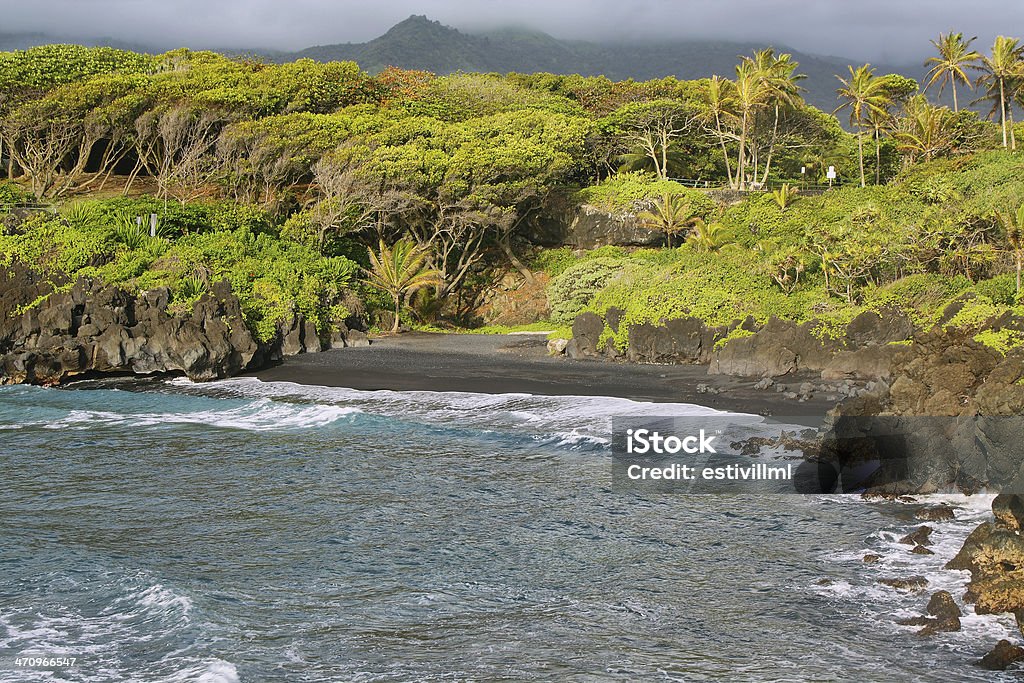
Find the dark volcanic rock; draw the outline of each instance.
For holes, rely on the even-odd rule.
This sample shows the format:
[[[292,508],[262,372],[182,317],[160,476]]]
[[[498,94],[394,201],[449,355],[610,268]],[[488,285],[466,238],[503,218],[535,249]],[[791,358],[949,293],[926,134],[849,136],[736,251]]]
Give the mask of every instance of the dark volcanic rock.
[[[999,641],[993,649],[978,662],[978,666],[987,670],[996,671],[1002,671],[1007,669],[1011,665],[1019,661],[1024,660],[1024,648],[1013,644],[1004,639]]]
[[[611,214],[591,205],[583,205],[579,209],[572,221],[564,238],[565,243],[579,249],[591,249],[607,245],[630,246],[659,246],[665,243],[664,233],[644,227],[632,214]]]
[[[745,376],[778,377],[807,370],[820,372],[827,366],[836,352],[842,349],[842,342],[819,338],[812,333],[813,323],[809,322],[799,325],[772,317],[763,328],[751,336],[732,339],[718,351],[712,354],[709,367],[709,374],[719,374]]]
[[[928,583],[927,579],[922,576],[914,576],[906,578],[883,578],[878,580],[878,583],[884,585],[891,587],[897,590],[912,591],[910,592],[923,590],[927,587]]]
[[[604,328],[604,320],[594,312],[585,312],[576,317],[572,328],[573,336],[566,348],[566,354],[575,359],[599,357],[598,344]]]
[[[993,500],[992,507],[997,526],[1013,531],[1024,529],[1024,496],[1016,494],[1000,494]]]
[[[661,362],[688,363],[703,362],[710,356],[715,340],[724,330],[707,328],[699,318],[681,318],[666,321],[663,325],[643,324],[629,328],[627,358],[635,362]]]
[[[181,373],[195,381],[206,381],[230,376],[260,364],[271,354],[269,349],[260,346],[246,326],[239,302],[227,281],[214,283],[209,292],[200,297],[188,312],[168,313],[172,293],[164,287],[136,295],[121,288],[83,279],[67,289],[56,292],[30,270],[15,264],[0,279],[0,383],[56,384],[84,374],[142,374]],[[296,325],[301,341],[313,351],[322,348],[314,327]],[[19,312],[20,308],[45,297],[30,310]]]
[[[918,545],[927,546],[932,544],[929,538],[933,530],[931,527],[925,526],[921,526],[913,532],[905,536],[899,540],[899,543],[909,545]]]
[[[840,350],[831,358],[821,372],[822,380],[862,379],[866,380],[875,379],[889,380],[893,377],[894,369],[913,354],[908,346],[891,344],[866,346],[855,350]]]
[[[885,311],[881,313],[873,311],[866,311],[853,319],[847,326],[846,331],[847,339],[852,346],[857,347],[873,345],[882,345],[909,339],[914,334],[914,326],[906,315],[898,311]]]
[[[935,553],[926,547],[922,545],[916,545],[910,552],[914,554],[923,555],[934,555]]]

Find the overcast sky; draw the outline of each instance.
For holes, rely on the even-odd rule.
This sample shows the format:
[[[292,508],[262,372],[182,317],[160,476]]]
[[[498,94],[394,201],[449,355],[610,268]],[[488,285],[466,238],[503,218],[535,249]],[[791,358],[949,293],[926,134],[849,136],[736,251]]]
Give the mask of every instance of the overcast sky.
[[[366,41],[412,14],[422,14],[457,28],[472,30],[512,25],[541,29],[557,37],[585,39],[634,38],[646,36],[770,41],[806,51],[876,61],[917,61],[930,50],[929,39],[952,28],[979,37],[978,46],[985,46],[997,33],[1024,35],[1024,0],[688,0],[88,0],[11,0],[4,9],[0,32],[38,32],[78,38],[105,37],[164,48],[175,46],[294,50],[316,44]]]

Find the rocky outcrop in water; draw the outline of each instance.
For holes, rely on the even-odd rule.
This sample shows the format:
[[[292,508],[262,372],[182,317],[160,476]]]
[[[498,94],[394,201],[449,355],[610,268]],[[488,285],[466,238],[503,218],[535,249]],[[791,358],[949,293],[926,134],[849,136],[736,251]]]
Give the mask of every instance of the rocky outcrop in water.
[[[974,603],[977,614],[1013,613],[1024,635],[1024,537],[1020,534],[1024,525],[1024,498],[1017,494],[1000,494],[993,502],[995,521],[982,524],[969,535],[959,553],[945,565],[947,569],[965,570],[971,572],[971,579],[964,600]]]
[[[0,278],[0,383],[55,385],[76,377],[109,374],[182,374],[194,381],[207,381],[227,377],[262,366],[274,358],[306,352],[320,351],[324,345],[315,326],[298,315],[282,325],[276,339],[267,345],[259,343],[246,326],[239,302],[226,281],[216,283],[186,310],[172,311],[170,290],[162,287],[138,294],[94,280],[80,279],[69,287],[57,288],[25,266],[13,265]],[[331,345],[347,345],[345,334],[337,331]],[[354,345],[360,342],[360,332],[347,333]]]

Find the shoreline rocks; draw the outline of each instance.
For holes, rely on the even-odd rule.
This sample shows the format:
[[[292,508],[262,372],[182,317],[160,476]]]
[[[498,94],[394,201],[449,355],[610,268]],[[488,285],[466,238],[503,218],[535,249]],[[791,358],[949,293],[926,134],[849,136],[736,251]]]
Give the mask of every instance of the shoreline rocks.
[[[227,281],[216,282],[186,310],[173,311],[170,289],[163,287],[137,294],[121,288],[85,278],[56,289],[31,269],[16,263],[0,275],[0,384],[34,384],[52,386],[74,379],[103,375],[142,375],[181,374],[196,382],[220,379],[262,367],[284,356],[321,351],[326,346],[314,324],[298,315],[280,326],[276,339],[261,344],[246,327],[240,303]],[[330,342],[330,346],[366,344],[365,334],[339,326]]]

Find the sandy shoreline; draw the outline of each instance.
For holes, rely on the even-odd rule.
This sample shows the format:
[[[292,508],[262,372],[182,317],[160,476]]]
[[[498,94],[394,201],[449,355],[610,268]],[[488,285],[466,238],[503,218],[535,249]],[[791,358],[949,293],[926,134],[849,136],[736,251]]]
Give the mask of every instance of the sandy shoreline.
[[[706,365],[644,365],[595,361],[578,361],[547,355],[545,335],[460,335],[413,333],[391,338],[376,339],[369,348],[349,348],[290,357],[278,365],[249,374],[261,380],[371,390],[507,393],[550,395],[611,396],[641,401],[688,403],[734,412],[786,415],[821,415],[835,403],[816,398],[802,403],[784,399],[777,393],[753,389],[756,379],[708,376]],[[698,385],[706,385],[709,391],[698,392]],[[802,378],[793,378],[791,383],[799,383]]]

